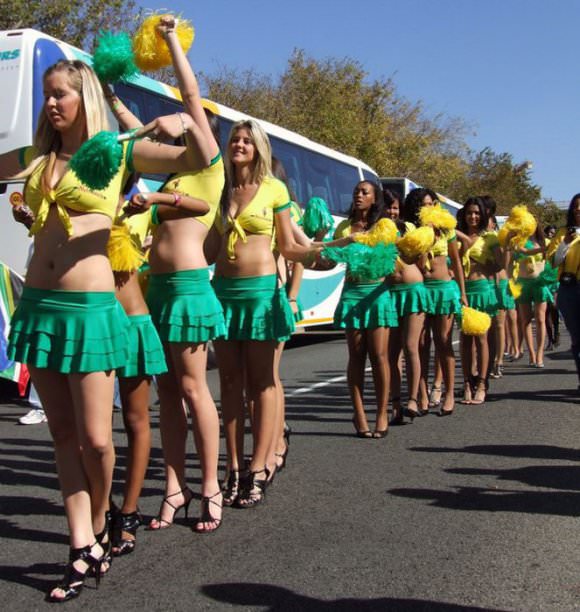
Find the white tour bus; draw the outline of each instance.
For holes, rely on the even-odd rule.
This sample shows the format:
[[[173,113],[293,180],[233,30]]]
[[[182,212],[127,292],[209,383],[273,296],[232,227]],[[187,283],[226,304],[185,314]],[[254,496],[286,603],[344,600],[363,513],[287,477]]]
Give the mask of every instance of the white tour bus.
[[[0,152],[31,145],[37,121],[43,103],[42,76],[46,69],[60,59],[80,59],[91,64],[91,56],[83,51],[32,29],[0,31],[0,87],[4,93],[0,100]],[[354,185],[363,178],[378,182],[378,176],[372,169],[361,161],[316,143],[296,133],[264,121],[259,120],[271,139],[274,154],[283,163],[298,201],[303,205],[313,196],[324,198],[337,222],[349,212]],[[331,323],[344,278],[343,265],[326,272],[306,271],[299,297],[303,307],[304,319],[299,325],[303,327]],[[115,86],[116,93],[144,123],[158,116],[171,113],[181,109],[179,90],[139,74],[130,81]],[[3,228],[0,243],[0,260],[19,273],[24,271],[29,244],[24,228],[13,222],[9,203],[22,196],[22,182],[0,181],[0,222]],[[232,122],[249,117],[222,105],[207,101],[207,106],[219,116],[222,146],[226,141]],[[157,175],[143,175],[139,180],[139,190],[156,190],[165,178]]]

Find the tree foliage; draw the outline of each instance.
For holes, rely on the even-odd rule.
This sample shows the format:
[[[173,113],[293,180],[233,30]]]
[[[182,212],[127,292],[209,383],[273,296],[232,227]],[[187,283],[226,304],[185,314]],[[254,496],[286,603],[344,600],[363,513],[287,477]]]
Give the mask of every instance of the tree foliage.
[[[119,30],[133,30],[136,18],[139,14],[135,0],[100,0],[96,2],[88,2],[84,0],[2,0],[2,9],[0,13],[0,30],[27,28],[37,29],[75,46],[88,50],[92,49],[94,39],[100,29]]]
[[[463,120],[439,114],[429,117],[422,102],[412,102],[399,95],[392,79],[369,80],[368,75],[359,63],[350,59],[334,59],[318,60],[308,57],[302,50],[295,50],[281,76],[276,78],[249,70],[240,74],[223,68],[213,75],[202,74],[209,98],[300,133],[313,140],[363,160],[377,171],[380,176],[405,176],[461,202],[469,195],[488,193],[498,201],[501,212],[517,204],[537,205],[541,197],[540,188],[531,182],[529,168],[516,164],[509,153],[497,153],[488,148],[475,153],[467,144],[468,127]]]

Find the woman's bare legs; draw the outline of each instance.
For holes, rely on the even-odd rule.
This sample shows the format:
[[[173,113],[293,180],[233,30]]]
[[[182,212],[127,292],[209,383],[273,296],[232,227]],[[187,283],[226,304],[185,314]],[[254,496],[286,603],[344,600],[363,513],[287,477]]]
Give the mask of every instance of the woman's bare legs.
[[[389,339],[388,346],[390,377],[390,387],[392,407],[392,417],[391,424],[398,424],[402,423],[401,397],[402,375],[400,367],[400,358],[402,351],[402,340],[404,327],[400,323],[399,327],[391,328]],[[409,377],[409,367],[407,364],[407,377]]]
[[[128,441],[127,466],[126,466],[123,503],[120,511],[124,514],[129,514],[137,511],[138,502],[149,461],[151,438],[149,411],[149,404],[151,380],[149,377],[119,378],[119,384],[123,413],[123,419]]]
[[[254,437],[252,458],[249,467],[250,471],[255,472],[262,470],[266,466],[270,447],[277,424],[276,417],[277,394],[274,371],[274,357],[278,342],[274,341],[245,341],[244,346],[244,361],[247,367],[247,373],[248,391],[254,402],[254,414],[256,433]]]
[[[521,355],[519,347],[518,324],[518,320],[517,311],[515,308],[506,311],[506,325],[511,344],[511,353],[515,359],[519,359]]]
[[[529,352],[529,359],[530,365],[536,365],[536,353],[534,345],[534,341],[532,331],[532,304],[520,303],[518,306],[518,310],[520,325],[520,345],[522,337],[525,341]]]
[[[473,348],[474,342],[473,337],[462,333],[460,335],[460,353],[462,372],[463,376],[464,396],[460,403],[463,404],[472,404],[472,395],[471,384],[473,364]]]
[[[366,335],[357,329],[346,329],[346,336],[348,351],[347,376],[347,382],[354,411],[354,424],[357,432],[370,432],[367,420],[364,404],[364,391],[365,369],[367,353]]]
[[[418,400],[421,378],[421,360],[419,347],[421,334],[424,327],[425,317],[425,313],[412,313],[403,318],[403,346],[405,357],[408,392],[408,403],[415,404],[410,406],[412,411],[418,408]]]
[[[187,503],[191,497],[191,493],[187,495],[185,472],[185,457],[188,428],[187,417],[180,389],[177,382],[176,373],[169,344],[164,345],[168,372],[157,377],[158,391],[160,402],[160,429],[166,479],[164,500],[161,505],[158,517],[153,519],[149,526],[152,530],[166,527],[172,523],[176,509]]]
[[[506,345],[506,335],[505,331],[506,325],[506,311],[501,308],[493,319],[493,328],[492,332],[495,334],[496,342],[496,353],[493,366],[493,373],[496,377],[501,375],[501,369],[503,366],[503,362]]]
[[[547,303],[544,302],[534,304],[534,314],[536,322],[536,344],[537,348],[536,355],[536,365],[543,365],[544,361],[544,352],[546,337],[546,319]]]
[[[111,485],[114,460],[114,451],[112,441],[112,412],[114,372],[100,372],[66,375],[29,366],[29,370],[47,416],[49,428],[54,441],[57,470],[70,534],[70,548],[93,547],[95,559],[104,553],[100,545],[95,545],[95,534],[103,530]],[[65,594],[62,589],[56,588],[50,593],[54,598],[62,598]],[[75,563],[75,568],[81,572],[87,570],[87,564],[80,560]]]
[[[366,340],[366,344],[371,365],[376,397],[376,412],[375,433],[380,432],[385,432],[388,428],[388,420],[387,411],[390,382],[390,370],[388,362],[388,353],[389,335],[390,329],[385,327],[377,327],[379,328],[365,330]]]
[[[244,372],[244,359],[243,342],[237,341],[214,340],[214,346],[219,369],[220,385],[221,409],[223,419],[227,458],[226,471],[227,476],[231,472],[239,472],[244,466],[244,428],[245,424],[244,391],[246,384]]]
[[[274,358],[274,377],[276,389],[276,423],[271,445],[268,454],[268,458],[267,465],[272,475],[276,469],[280,468],[283,464],[283,457],[287,450],[284,434],[285,420],[285,399],[284,388],[280,378],[280,365],[285,342],[280,342],[276,348]]]
[[[214,531],[221,523],[221,495],[218,480],[218,467],[220,426],[216,407],[208,387],[206,378],[207,360],[207,343],[170,343],[169,348],[177,382],[192,418],[193,434],[202,474],[202,497],[212,499],[209,515],[204,511],[202,502],[202,517],[195,527],[196,531]]]
[[[455,356],[452,341],[452,334],[454,315],[435,315],[433,318],[433,335],[436,351],[439,357],[443,373],[443,378],[445,385],[445,396],[442,408],[442,412],[450,412],[454,407]]]

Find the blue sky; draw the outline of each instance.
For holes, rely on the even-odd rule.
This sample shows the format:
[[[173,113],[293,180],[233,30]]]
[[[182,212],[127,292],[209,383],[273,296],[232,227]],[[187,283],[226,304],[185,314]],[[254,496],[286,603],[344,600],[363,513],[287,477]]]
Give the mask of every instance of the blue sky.
[[[580,45],[576,42],[580,18],[580,0],[295,0],[285,3],[278,0],[216,0],[196,3],[189,0],[173,0],[170,7],[192,21],[196,29],[196,38],[189,56],[194,68],[212,74],[223,66],[241,70],[249,68],[274,76],[282,73],[294,48],[300,48],[316,59],[349,57],[360,62],[372,79],[392,76],[399,94],[413,101],[423,101],[428,114],[442,113],[464,119],[471,129],[467,144],[478,150],[488,146],[497,152],[510,152],[518,163],[529,159],[533,164],[531,179],[542,188],[543,195],[564,202],[580,189],[580,130],[578,110],[580,95]],[[145,8],[158,9],[156,4],[140,2]]]

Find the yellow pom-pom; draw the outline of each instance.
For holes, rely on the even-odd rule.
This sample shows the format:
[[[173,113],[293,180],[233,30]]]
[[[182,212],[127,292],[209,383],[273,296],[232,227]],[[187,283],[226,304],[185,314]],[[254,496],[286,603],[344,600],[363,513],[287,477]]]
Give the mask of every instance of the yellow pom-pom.
[[[131,235],[128,226],[124,225],[113,225],[107,247],[108,255],[111,265],[113,272],[131,272],[138,269],[145,260],[143,253]]]
[[[133,38],[133,48],[135,56],[135,63],[142,71],[154,71],[172,64],[172,58],[168,46],[156,29],[157,25],[160,23],[160,19],[164,17],[170,17],[173,15],[159,14],[153,14],[146,18],[137,31]],[[194,41],[194,29],[189,21],[181,19],[176,19],[176,26],[175,30],[181,47],[186,54]]]
[[[491,318],[488,314],[469,307],[462,307],[462,313],[461,330],[463,334],[477,336],[487,333],[491,325]]]
[[[518,284],[514,279],[509,279],[509,288],[512,295],[514,299],[518,299],[520,297],[522,290],[522,286],[519,282]]]
[[[537,222],[533,215],[530,213],[525,205],[520,205],[513,207],[504,225],[500,230],[498,234],[498,238],[501,246],[505,248],[507,241],[507,236],[510,231],[512,233],[511,246],[523,247],[528,239],[534,234],[537,228]]]
[[[441,206],[440,203],[432,206],[423,206],[419,212],[419,217],[420,223],[424,226],[429,225],[437,229],[448,230],[454,229],[457,223],[455,217]]]
[[[381,218],[373,225],[373,227],[367,232],[354,235],[354,241],[369,246],[373,247],[380,243],[387,244],[395,242],[397,235],[397,228],[395,224],[391,219]]]
[[[406,259],[412,260],[422,255],[426,254],[432,247],[435,241],[435,234],[432,227],[420,227],[409,231],[397,241],[397,247],[402,255]]]

